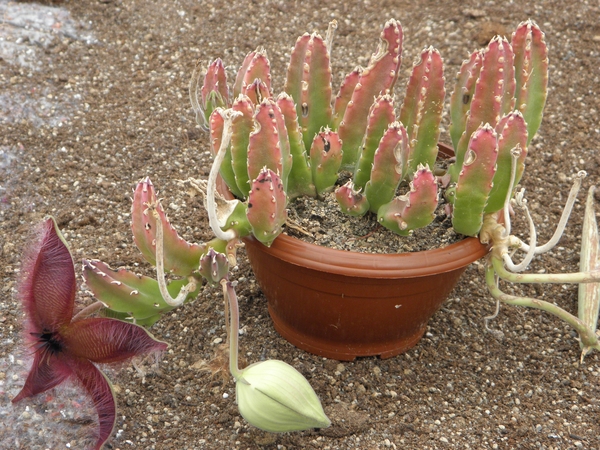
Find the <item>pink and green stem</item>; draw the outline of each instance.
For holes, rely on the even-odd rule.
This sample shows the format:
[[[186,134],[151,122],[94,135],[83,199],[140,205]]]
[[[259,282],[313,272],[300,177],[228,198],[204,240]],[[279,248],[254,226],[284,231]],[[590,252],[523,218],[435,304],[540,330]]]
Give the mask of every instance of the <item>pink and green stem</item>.
[[[265,167],[280,175],[285,187],[287,183],[287,178],[291,169],[291,159],[289,141],[285,125],[285,121],[279,108],[273,99],[265,99],[257,108],[254,118],[256,125],[249,138],[249,142],[247,154],[247,169],[249,180],[255,180]]]
[[[338,172],[342,162],[342,143],[337,132],[326,129],[317,134],[314,138],[310,151],[310,162],[313,180],[318,196],[332,189],[338,177]]]
[[[290,200],[305,195],[312,197],[316,197],[316,192],[312,178],[312,174],[308,160],[306,148],[303,141],[293,99],[289,95],[282,93],[277,100],[277,104],[282,112],[289,139],[290,153],[292,160],[291,168],[288,179],[287,193]]]
[[[342,83],[338,94],[335,99],[333,111],[332,126],[333,129],[338,129],[340,124],[343,119],[346,110],[354,92],[356,86],[359,82],[363,69],[359,67],[356,68],[346,76]]]
[[[329,50],[325,41],[317,33],[310,34],[305,34],[298,39],[292,52],[285,86],[285,90],[294,100],[296,104],[296,112],[303,136],[305,148],[309,148],[315,135],[323,128],[330,125],[332,116],[331,101],[332,94],[330,61]]]
[[[457,181],[466,155],[472,134],[483,124],[488,124],[494,129],[502,117],[512,111],[514,104],[515,83],[514,78],[514,58],[510,44],[505,39],[498,37],[492,40],[483,54],[482,65],[471,102],[469,114],[466,120],[465,132],[461,136],[456,149],[456,162],[450,166],[449,171],[453,182]]]
[[[408,135],[411,152],[410,170],[415,171],[419,165],[426,165],[434,167],[438,151],[437,145],[439,136],[445,94],[443,64],[442,58],[438,51],[431,47],[422,52],[419,61],[413,68],[412,74],[409,80],[404,101],[400,111],[399,120],[405,127]]]
[[[282,231],[282,227],[285,223],[287,218],[287,198],[281,178],[273,171],[265,167],[261,171],[258,176],[252,183],[252,187],[248,197],[247,208],[247,218],[252,228],[252,233],[259,241],[268,246],[270,246],[275,239]]]
[[[156,251],[158,224],[159,220],[164,236],[164,264],[165,270],[179,276],[187,276],[197,269],[199,260],[206,250],[207,246],[189,243],[179,236],[177,232],[169,222],[159,201],[153,185],[148,177],[139,182],[134,192],[131,214],[132,220],[131,226],[135,244],[148,262],[154,265],[156,264]]]
[[[224,160],[222,165],[231,167],[233,174],[233,182],[230,181],[232,177],[224,178],[228,186],[234,195],[241,199],[247,198],[250,188],[250,178],[248,172],[248,154],[249,138],[254,126],[254,117],[255,107],[250,98],[245,95],[240,95],[235,100],[232,106],[232,110],[241,113],[233,118],[232,124],[231,145],[229,151],[230,157],[230,161]],[[223,176],[223,169],[221,173]]]
[[[527,125],[522,115],[519,111],[513,111],[502,118],[496,128],[498,135],[498,156],[496,162],[497,169],[492,182],[493,184],[484,212],[491,213],[501,210],[506,202],[508,191],[512,186],[516,186],[520,180],[524,170],[524,164],[527,153]],[[513,149],[517,149],[519,155],[515,162],[514,181],[511,177],[513,158],[511,153]]]
[[[547,48],[544,39],[544,34],[533,21],[529,20],[520,24],[512,37],[512,46],[514,53],[516,84],[516,108],[523,114],[528,127],[528,144],[539,128],[542,120],[543,111],[547,97],[548,75],[548,61]]]
[[[402,161],[398,160],[396,154],[397,152],[402,153],[400,149],[408,147],[408,140],[406,131],[401,123],[395,122],[389,125],[380,141],[379,145],[374,155],[369,181],[366,184],[364,192],[369,204],[369,211],[377,213],[380,207],[393,199],[403,176]]]
[[[406,194],[395,198],[390,202],[380,207],[377,213],[378,222],[387,228],[400,235],[409,235],[411,230],[424,227],[433,221],[435,210],[438,204],[438,190],[436,178],[428,167],[420,166],[415,173],[410,184],[410,191]]]
[[[347,183],[339,187],[335,192],[337,202],[342,212],[351,216],[363,216],[369,209],[369,204],[366,197],[360,191],[360,189],[356,190],[353,183],[350,179]]]
[[[457,75],[454,89],[450,101],[450,124],[449,131],[454,149],[457,149],[458,143],[465,130],[468,114],[481,68],[481,64],[483,59],[483,50],[478,50],[473,52],[468,60],[464,60]]]
[[[498,151],[497,135],[491,125],[487,124],[479,127],[471,137],[461,171],[458,177],[453,204],[453,215],[452,224],[456,232],[468,236],[477,236],[483,224],[483,214],[492,186],[492,182],[496,169],[496,163]]]
[[[265,85],[265,89],[269,97],[271,96],[271,84],[270,63],[267,57],[266,51],[260,48],[255,51],[249,53],[245,58],[237,74],[233,89],[233,98],[237,98],[241,94],[245,92],[252,83],[257,79]]]
[[[370,109],[368,118],[367,127],[356,168],[354,172],[353,182],[355,189],[364,189],[371,176],[371,171],[376,150],[379,146],[382,138],[388,129],[388,126],[395,121],[395,114],[393,101],[393,97],[389,94],[385,94],[376,99]]]
[[[369,111],[374,99],[380,95],[391,92],[397,79],[400,65],[403,35],[400,23],[392,19],[386,23],[380,37],[380,44],[376,53],[372,55],[371,60],[367,68],[362,71],[358,82],[355,86],[351,99],[348,103],[338,130],[340,138],[343,143],[343,167],[351,169],[355,166],[367,125]]]

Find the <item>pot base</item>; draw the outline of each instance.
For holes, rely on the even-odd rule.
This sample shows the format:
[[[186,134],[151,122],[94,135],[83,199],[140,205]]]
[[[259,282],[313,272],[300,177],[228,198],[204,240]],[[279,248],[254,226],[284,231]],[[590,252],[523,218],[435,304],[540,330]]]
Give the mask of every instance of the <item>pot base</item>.
[[[330,359],[345,361],[352,361],[359,357],[378,356],[382,359],[390,358],[406,352],[413,347],[420,341],[426,330],[427,326],[422,327],[422,329],[418,330],[411,336],[402,338],[392,342],[385,342],[378,345],[367,343],[339,344],[313,336],[307,335],[287,324],[277,316],[277,311],[272,310],[274,308],[268,307],[269,313],[273,321],[276,331],[289,342],[295,346],[310,353]]]

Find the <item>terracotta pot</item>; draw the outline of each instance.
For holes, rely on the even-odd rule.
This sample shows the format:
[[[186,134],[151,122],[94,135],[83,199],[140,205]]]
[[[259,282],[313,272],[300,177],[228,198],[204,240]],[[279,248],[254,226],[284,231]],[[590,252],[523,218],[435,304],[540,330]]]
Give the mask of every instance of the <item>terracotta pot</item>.
[[[489,250],[475,238],[468,238],[443,248],[421,252],[397,254],[369,254],[336,250],[322,247],[282,234],[268,248],[252,237],[245,239],[247,254],[258,282],[268,302],[268,309],[276,330],[293,345],[315,354],[336,360],[352,360],[357,357],[379,355],[382,359],[395,356],[413,347],[421,338],[431,317],[441,306],[468,265],[484,256]],[[441,149],[443,153],[448,153],[448,149]]]

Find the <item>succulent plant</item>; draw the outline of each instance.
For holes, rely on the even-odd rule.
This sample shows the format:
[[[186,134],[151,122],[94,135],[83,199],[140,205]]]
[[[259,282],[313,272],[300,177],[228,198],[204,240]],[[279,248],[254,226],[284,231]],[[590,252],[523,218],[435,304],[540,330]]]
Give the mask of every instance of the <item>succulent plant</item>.
[[[485,49],[474,51],[459,69],[450,101],[450,134],[455,154],[445,174],[433,174],[431,169],[436,161],[445,89],[443,62],[439,52],[430,46],[422,51],[408,80],[403,102],[396,113],[393,93],[401,63],[403,34],[399,21],[389,20],[380,34],[380,44],[365,69],[357,68],[343,80],[338,95],[332,100],[330,53],[336,24],[332,23],[325,39],[316,34],[300,36],[291,54],[284,93],[275,101],[262,95],[261,104],[240,95],[229,108],[214,109],[210,120],[222,125],[228,115],[243,111],[243,118],[230,120],[231,131],[223,125],[210,129],[213,153],[225,155],[214,162],[212,179],[202,185],[208,201],[218,195],[213,185],[218,170],[237,199],[222,202],[216,217],[235,210],[235,221],[245,221],[239,206],[251,217],[258,206],[274,223],[260,240],[268,246],[282,229],[285,213],[278,205],[286,203],[279,191],[277,200],[271,195],[250,199],[248,188],[262,165],[280,175],[288,200],[303,195],[320,197],[335,186],[339,169],[352,171],[351,180],[336,189],[336,197],[342,211],[350,215],[376,214],[379,223],[402,236],[429,224],[442,195],[456,232],[491,244],[493,250],[487,263],[490,292],[499,301],[543,309],[564,319],[579,332],[583,350],[600,349],[595,331],[598,313],[597,233],[597,226],[591,224],[592,207],[588,205],[585,234],[589,237],[582,252],[582,272],[575,274],[536,276],[521,275],[535,255],[549,250],[559,239],[575,199],[582,175],[578,176],[555,236],[547,245],[535,247],[535,229],[531,223],[531,242],[526,244],[510,234],[510,203],[527,209],[522,192],[517,194],[515,188],[523,174],[529,144],[539,128],[547,95],[548,59],[544,35],[535,23],[527,20],[518,26],[510,41],[500,36],[493,38]],[[568,280],[580,284],[580,319],[539,300],[509,297],[499,291],[497,277],[516,282]],[[255,227],[239,226],[235,232],[220,237],[234,241],[248,233],[256,234]],[[204,86],[208,89],[219,73],[219,64],[209,65]],[[520,264],[513,263],[508,249],[523,249],[528,253]],[[262,63],[262,72],[254,72],[258,80],[270,80],[270,64]],[[236,80],[250,82],[245,61]],[[222,232],[214,219],[211,225],[216,234]],[[269,108],[270,124],[263,117],[264,108]],[[256,140],[256,134],[265,134],[269,139]],[[230,183],[232,166],[237,184]],[[222,224],[233,223],[233,219],[220,219]]]

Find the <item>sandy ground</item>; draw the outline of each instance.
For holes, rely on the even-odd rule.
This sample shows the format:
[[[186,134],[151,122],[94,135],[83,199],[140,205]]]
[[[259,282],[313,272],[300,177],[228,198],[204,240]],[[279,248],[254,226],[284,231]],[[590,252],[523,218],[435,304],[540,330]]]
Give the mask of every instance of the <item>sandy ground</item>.
[[[543,126],[531,146],[523,182],[542,242],[552,234],[574,173],[583,168],[589,172],[583,188],[599,181],[600,10],[596,1],[484,2],[471,1],[419,2],[376,0],[361,2],[282,1],[100,0],[32,3],[0,1],[0,406],[0,447],[26,449],[83,448],[97,417],[76,386],[67,386],[13,406],[9,401],[23,385],[29,358],[20,336],[22,312],[14,297],[21,252],[33,225],[49,213],[57,218],[77,261],[85,256],[150,274],[151,270],[134,247],[129,230],[130,193],[136,182],[148,174],[159,188],[172,221],[185,238],[199,242],[211,238],[201,204],[180,189],[176,180],[207,175],[210,165],[207,137],[196,126],[187,96],[188,81],[196,61],[221,57],[234,71],[248,51],[264,45],[271,60],[275,92],[281,90],[289,52],[297,36],[309,30],[324,33],[332,17],[340,21],[332,55],[335,91],[343,75],[359,64],[366,64],[385,20],[394,16],[402,22],[405,33],[403,70],[399,84],[404,84],[415,56],[426,44],[437,47],[445,60],[447,80],[452,80],[462,60],[497,33],[508,34],[523,20],[533,19],[544,29],[550,49],[550,88]],[[213,376],[197,368],[212,358],[216,342],[226,337],[220,293],[206,289],[198,299],[164,318],[151,331],[171,344],[157,368],[144,361],[145,377],[129,365],[106,371],[114,383],[119,407],[117,426],[107,449],[268,449],[487,448],[600,449],[600,354],[591,354],[581,366],[574,332],[566,325],[540,312],[504,307],[492,326],[505,334],[501,343],[484,330],[483,317],[492,313],[495,307],[485,290],[480,263],[471,265],[443,308],[435,316],[424,339],[406,354],[387,360],[368,358],[342,363],[300,352],[276,334],[269,319],[265,301],[243,256],[235,277],[241,281],[242,352],[250,362],[268,358],[283,359],[301,371],[313,385],[333,423],[329,429],[277,435],[265,433],[248,425],[237,413],[233,380]],[[577,270],[583,192],[565,236],[557,248],[530,268],[533,272]],[[577,287],[559,285],[547,288],[532,286],[514,291],[536,295],[576,312]],[[83,306],[93,300],[83,286],[77,299]],[[441,139],[449,143],[446,118]]]

